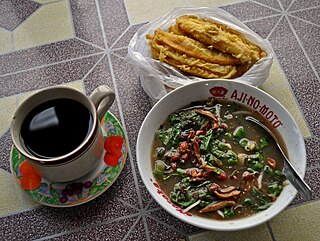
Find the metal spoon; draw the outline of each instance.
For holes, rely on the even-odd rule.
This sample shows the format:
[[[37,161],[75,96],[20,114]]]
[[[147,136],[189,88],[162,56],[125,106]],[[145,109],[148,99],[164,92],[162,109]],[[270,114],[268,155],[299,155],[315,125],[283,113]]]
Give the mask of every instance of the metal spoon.
[[[306,200],[310,200],[311,198],[311,190],[310,188],[304,181],[300,176],[287,158],[282,149],[277,139],[273,133],[271,132],[269,128],[256,119],[250,116],[248,116],[244,118],[247,119],[245,120],[251,121],[257,124],[267,131],[275,141],[279,149],[285,160],[284,167],[284,171],[286,175],[287,178],[290,182],[296,189],[304,198]]]

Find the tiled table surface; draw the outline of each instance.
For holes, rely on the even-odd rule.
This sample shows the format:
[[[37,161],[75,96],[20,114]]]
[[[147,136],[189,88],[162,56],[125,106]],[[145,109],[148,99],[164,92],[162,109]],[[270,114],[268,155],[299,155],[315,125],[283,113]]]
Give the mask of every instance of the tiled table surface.
[[[136,0],[7,0],[0,2],[0,174],[0,240],[181,240],[319,240],[320,199],[320,121],[318,117],[320,102],[320,61],[320,0],[263,0],[247,1],[225,0],[216,1],[204,0],[180,0],[176,1]],[[164,14],[173,7],[186,6],[190,5],[207,6],[219,6],[237,17],[264,38],[270,42],[275,52],[275,59],[268,80],[260,87],[277,98],[285,105],[297,121],[305,139],[308,159],[305,180],[312,187],[313,195],[312,201],[304,202],[298,195],[288,209],[267,223],[255,228],[234,233],[208,232],[181,222],[170,215],[157,204],[148,193],[138,173],[135,154],[135,144],[139,128],[151,106],[149,99],[140,86],[139,78],[132,68],[125,60],[128,44],[135,31],[146,22]],[[124,169],[114,185],[98,198],[86,204],[71,208],[52,208],[39,205],[23,192],[10,173],[9,160],[12,143],[9,132],[10,122],[15,109],[24,98],[37,89],[62,84],[66,84],[89,94],[98,85],[107,84],[116,91],[116,101],[110,111],[120,120],[129,139],[129,153]]]

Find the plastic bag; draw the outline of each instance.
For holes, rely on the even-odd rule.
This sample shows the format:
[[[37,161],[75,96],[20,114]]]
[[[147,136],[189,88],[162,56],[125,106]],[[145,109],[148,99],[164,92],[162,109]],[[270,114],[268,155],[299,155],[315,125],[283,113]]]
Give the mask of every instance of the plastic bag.
[[[206,18],[225,25],[239,32],[250,41],[256,44],[267,53],[267,56],[261,59],[257,62],[244,74],[240,77],[233,79],[233,80],[247,83],[258,87],[268,77],[273,58],[273,52],[269,43],[263,39],[232,15],[219,8],[213,8],[205,7],[195,8],[188,7],[184,8],[176,8],[169,12],[166,16],[157,19],[139,28],[138,30],[131,40],[128,47],[128,53],[126,57],[126,60],[133,65],[140,76],[142,86],[144,90],[151,98],[154,103],[171,90],[191,82],[205,80],[201,78],[193,76],[187,76],[175,68],[167,64],[153,58],[151,54],[150,47],[146,38],[147,34],[153,35],[155,30],[159,28],[165,30],[175,23],[176,18],[182,15],[195,15],[199,17]]]

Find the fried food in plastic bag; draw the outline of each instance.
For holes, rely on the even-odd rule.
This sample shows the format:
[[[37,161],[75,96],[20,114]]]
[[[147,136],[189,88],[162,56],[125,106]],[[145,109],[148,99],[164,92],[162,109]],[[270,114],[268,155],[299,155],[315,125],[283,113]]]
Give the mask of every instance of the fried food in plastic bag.
[[[178,30],[186,35],[195,39],[206,45],[207,47],[211,47],[219,50],[225,53],[229,53],[234,57],[241,60],[241,62],[246,63],[250,63],[252,64],[256,62],[267,54],[259,48],[259,47],[243,37],[240,33],[222,24],[216,23],[212,21],[194,16],[185,15],[176,19],[176,27]]]
[[[265,56],[265,52],[260,49],[259,47],[243,37],[240,33],[221,24],[215,23],[209,20],[199,18],[195,16],[184,15],[176,19],[176,24],[170,26],[167,32],[158,28],[154,33],[154,37],[148,34],[147,36],[153,57],[178,69],[186,73],[203,78],[235,78],[240,76],[246,72],[251,66],[261,58]]]

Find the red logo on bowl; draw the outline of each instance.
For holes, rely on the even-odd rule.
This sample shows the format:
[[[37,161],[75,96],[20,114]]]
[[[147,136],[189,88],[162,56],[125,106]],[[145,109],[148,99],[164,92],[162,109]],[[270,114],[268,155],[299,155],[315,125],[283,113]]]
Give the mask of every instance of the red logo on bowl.
[[[214,87],[210,89],[210,92],[214,97],[219,98],[224,98],[228,91],[227,89],[223,87],[217,87],[219,86],[215,87]]]

